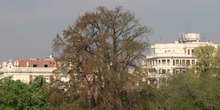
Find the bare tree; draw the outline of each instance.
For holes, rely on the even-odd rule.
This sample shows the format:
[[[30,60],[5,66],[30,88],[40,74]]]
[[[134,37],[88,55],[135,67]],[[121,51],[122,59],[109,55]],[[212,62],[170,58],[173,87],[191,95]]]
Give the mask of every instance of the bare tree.
[[[53,42],[53,48],[55,52],[59,62],[62,62],[63,67],[59,70],[66,70],[62,73],[71,75],[71,81],[69,85],[68,95],[71,97],[76,93],[86,95],[84,99],[88,104],[84,108],[95,108],[104,110],[105,109],[122,109],[125,105],[121,96],[121,94],[124,90],[128,89],[128,85],[136,86],[135,80],[136,76],[128,71],[131,69],[136,71],[139,66],[138,63],[144,57],[143,53],[147,46],[147,36],[150,32],[150,29],[145,26],[142,26],[132,13],[128,11],[123,11],[121,7],[115,7],[112,11],[104,7],[98,7],[95,12],[88,12],[78,18],[74,25],[69,27],[63,31],[63,36],[57,35]]]

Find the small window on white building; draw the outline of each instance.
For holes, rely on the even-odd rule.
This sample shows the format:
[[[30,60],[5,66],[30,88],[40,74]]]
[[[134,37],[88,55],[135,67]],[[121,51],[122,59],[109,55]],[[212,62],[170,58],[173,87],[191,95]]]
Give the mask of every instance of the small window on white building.
[[[192,60],[192,65],[196,64],[195,63],[195,60]]]
[[[185,60],[182,60],[182,64],[185,64]]]
[[[166,74],[166,70],[164,69],[162,69],[162,74]]]
[[[38,67],[38,65],[37,64],[33,64],[32,67]]]
[[[175,74],[179,74],[180,72],[180,70],[179,69],[175,69]]]
[[[48,66],[48,64],[44,64],[43,67],[47,68]]]
[[[189,67],[190,64],[190,60],[187,60],[186,63]]]
[[[166,60],[162,60],[162,65],[164,66],[166,64]]]
[[[179,60],[176,60],[176,64],[178,65],[179,64]]]
[[[194,49],[193,50],[192,48],[191,53],[194,54]]]
[[[168,58],[167,63],[168,67],[170,64],[170,60]]]

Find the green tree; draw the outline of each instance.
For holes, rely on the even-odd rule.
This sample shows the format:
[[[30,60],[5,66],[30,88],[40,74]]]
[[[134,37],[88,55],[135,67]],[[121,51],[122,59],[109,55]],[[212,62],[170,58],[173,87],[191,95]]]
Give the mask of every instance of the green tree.
[[[151,30],[146,27],[141,25],[137,19],[135,18],[134,14],[128,11],[122,11],[122,7],[116,7],[112,11],[104,7],[98,7],[95,12],[88,12],[78,18],[74,25],[69,27],[63,31],[63,38],[59,34],[54,40],[53,47],[56,54],[61,65],[60,72],[68,74],[71,76],[71,81],[68,87],[67,93],[70,98],[78,95],[79,102],[82,109],[94,108],[99,109],[131,109],[133,103],[127,102],[122,100],[121,94],[128,91],[131,91],[137,88],[137,82],[139,79],[133,74],[129,74],[129,70],[133,70],[136,71],[139,65],[138,64],[141,58],[144,58],[143,52],[145,51],[147,44],[147,36]],[[92,76],[92,80],[89,81],[88,76]]]
[[[220,80],[216,77],[212,77],[206,76],[201,77],[194,73],[188,72],[184,74],[178,74],[173,76],[168,82],[167,86],[162,89],[164,89],[164,93],[162,94],[166,94],[166,99],[165,108],[175,110],[195,110],[193,109],[204,110],[210,109],[212,110],[219,109],[220,107],[220,103],[219,99],[220,93],[219,94],[220,88],[217,86],[220,84]]]
[[[0,109],[4,110],[5,109],[14,109],[18,110],[25,109],[30,109],[28,108],[30,104],[31,103],[29,103],[31,99],[30,98],[31,93],[30,92],[28,89],[28,85],[23,83],[20,81],[15,81],[10,77],[9,77],[1,80],[0,89]]]
[[[45,93],[41,87],[41,86],[36,87],[32,87],[32,85],[29,85],[18,80],[16,81],[12,80],[12,77],[8,77],[3,79],[0,81],[0,109],[3,110],[36,110],[36,109],[40,110],[44,110],[47,108],[47,104],[45,100]],[[39,83],[34,81],[33,83]],[[43,92],[38,92],[41,91]]]
[[[179,74],[175,75],[168,80],[167,84],[168,85],[163,87],[164,91],[164,94],[166,94],[167,99],[165,108],[176,110],[176,109],[180,110],[191,109],[206,110],[208,109],[213,110],[220,109],[220,100],[219,102],[220,94],[220,88],[217,86],[220,84],[219,73],[219,63],[220,59],[219,55],[220,55],[219,47],[215,48],[211,46],[202,46],[196,48],[195,51],[194,55],[196,56],[197,60],[195,67],[193,67],[187,71],[183,74]]]
[[[196,68],[197,72],[201,75],[199,76],[204,76],[211,72],[216,66],[215,61],[216,50],[215,47],[211,46],[206,45],[208,46],[203,46],[195,48],[195,50],[194,55],[195,55],[197,59]]]
[[[30,83],[29,87],[31,94],[31,105],[30,109],[37,110],[35,109],[40,110],[44,110],[48,108],[48,106],[46,98],[47,94],[46,90],[48,87],[48,86],[44,77],[38,76],[40,77],[36,77],[33,82]]]

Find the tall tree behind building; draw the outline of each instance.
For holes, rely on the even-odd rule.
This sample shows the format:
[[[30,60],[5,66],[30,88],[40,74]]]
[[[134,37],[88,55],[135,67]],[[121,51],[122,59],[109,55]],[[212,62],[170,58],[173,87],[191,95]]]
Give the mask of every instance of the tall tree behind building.
[[[135,90],[138,79],[135,74],[129,74],[129,70],[138,70],[138,62],[144,57],[143,53],[147,46],[147,36],[150,32],[150,29],[145,26],[141,25],[137,19],[135,18],[134,14],[129,11],[123,11],[121,7],[115,7],[112,11],[104,7],[98,7],[95,12],[88,12],[78,18],[73,26],[69,26],[66,30],[63,31],[63,36],[57,35],[53,43],[53,48],[59,61],[62,65],[60,69],[62,73],[69,74],[71,77],[71,81],[68,87],[67,93],[70,98],[80,94],[82,95],[79,99],[87,103],[81,104],[82,108],[96,108],[104,110],[105,109],[121,109],[132,103],[124,101],[123,102],[124,98],[122,94],[126,91],[130,91]],[[91,76],[91,80],[89,80],[88,76]]]

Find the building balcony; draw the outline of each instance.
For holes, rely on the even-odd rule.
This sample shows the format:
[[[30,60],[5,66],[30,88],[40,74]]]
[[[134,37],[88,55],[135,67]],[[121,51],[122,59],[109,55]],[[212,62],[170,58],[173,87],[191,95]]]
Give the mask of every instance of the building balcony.
[[[41,67],[36,67],[38,68],[32,67],[15,67],[13,68],[4,68],[0,69],[0,72],[5,73],[51,73],[55,70],[57,69],[54,67],[47,68]]]
[[[176,53],[162,53],[158,54],[150,54],[146,55],[146,59],[160,58],[174,58],[172,57],[176,58],[174,57],[183,58],[192,58],[193,57],[194,59],[194,56],[186,54]]]
[[[147,65],[147,68],[174,68],[185,67],[185,68],[190,66],[185,64],[180,64],[172,65],[174,64],[170,64],[168,65]]]

